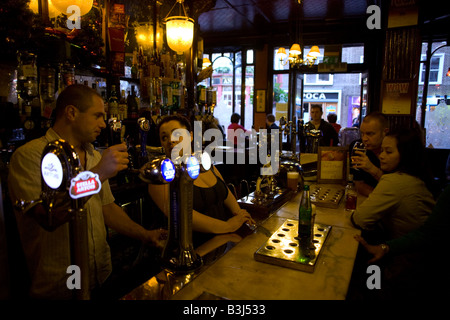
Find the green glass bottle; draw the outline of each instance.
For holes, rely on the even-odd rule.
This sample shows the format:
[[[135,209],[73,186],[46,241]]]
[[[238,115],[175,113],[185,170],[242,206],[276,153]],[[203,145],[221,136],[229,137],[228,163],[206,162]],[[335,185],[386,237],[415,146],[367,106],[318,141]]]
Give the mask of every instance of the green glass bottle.
[[[311,235],[312,207],[310,198],[310,194],[309,185],[304,185],[304,188],[299,208],[298,227],[298,235],[301,240],[309,243],[311,239]]]

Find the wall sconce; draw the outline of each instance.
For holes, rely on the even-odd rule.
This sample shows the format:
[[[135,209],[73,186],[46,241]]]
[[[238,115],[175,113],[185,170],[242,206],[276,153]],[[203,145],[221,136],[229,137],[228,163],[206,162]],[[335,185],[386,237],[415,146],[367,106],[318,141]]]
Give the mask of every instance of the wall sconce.
[[[303,65],[311,66],[315,64],[315,61],[320,54],[319,46],[313,46],[308,53],[304,61],[301,57],[301,49],[299,44],[294,43],[291,47],[289,51],[289,57],[285,60],[287,55],[286,51],[284,47],[280,47],[275,55],[279,58],[281,65],[285,65],[289,62],[290,67],[294,68]]]
[[[166,25],[166,35],[168,46],[179,55],[188,50],[192,45],[193,38],[194,32],[194,20],[188,17],[185,10],[184,4],[184,0],[178,0],[171,9],[164,20]],[[178,16],[169,16],[172,11],[177,4],[178,3],[180,7]],[[183,11],[184,17],[181,12],[181,8]]]
[[[212,63],[211,62],[209,59],[210,58],[205,57],[204,59],[203,57],[202,64],[202,69],[204,69],[210,66],[211,66]]]
[[[450,66],[446,74],[447,77],[450,77]]]

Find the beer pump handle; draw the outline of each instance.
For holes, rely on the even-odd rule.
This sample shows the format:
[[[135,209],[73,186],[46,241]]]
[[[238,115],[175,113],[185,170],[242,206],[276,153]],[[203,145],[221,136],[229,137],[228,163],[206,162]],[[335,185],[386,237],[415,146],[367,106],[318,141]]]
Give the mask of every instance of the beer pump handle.
[[[31,209],[35,206],[44,202],[42,198],[34,200],[26,201],[22,199],[17,200],[14,204],[14,208],[19,211],[25,213]]]
[[[148,132],[150,129],[150,121],[144,117],[138,118],[138,122],[141,140],[141,156],[142,158],[146,158],[148,154],[147,151],[146,144],[147,146],[147,140]]]
[[[122,141],[122,122],[115,118],[111,118],[108,122],[109,129],[110,133],[110,144],[113,145],[120,144]]]

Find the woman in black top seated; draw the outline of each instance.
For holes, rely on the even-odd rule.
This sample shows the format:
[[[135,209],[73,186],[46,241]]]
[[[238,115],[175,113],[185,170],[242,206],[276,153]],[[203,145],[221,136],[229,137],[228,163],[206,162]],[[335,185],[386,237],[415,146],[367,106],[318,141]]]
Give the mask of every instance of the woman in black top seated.
[[[193,199],[193,232],[194,245],[199,244],[208,239],[215,234],[222,234],[237,231],[244,223],[255,224],[250,215],[245,209],[241,209],[232,192],[230,192],[223,178],[217,169],[212,165],[211,170],[201,173],[194,182]],[[172,141],[172,132],[177,129],[185,129],[190,132],[192,141],[193,137],[189,120],[182,116],[176,115],[164,117],[158,126],[158,131],[160,137],[161,145],[164,149],[167,157],[171,157],[172,150],[176,145],[182,141],[183,137],[179,136],[177,141]],[[154,202],[166,216],[169,214],[169,184],[160,185],[149,184],[149,193]]]

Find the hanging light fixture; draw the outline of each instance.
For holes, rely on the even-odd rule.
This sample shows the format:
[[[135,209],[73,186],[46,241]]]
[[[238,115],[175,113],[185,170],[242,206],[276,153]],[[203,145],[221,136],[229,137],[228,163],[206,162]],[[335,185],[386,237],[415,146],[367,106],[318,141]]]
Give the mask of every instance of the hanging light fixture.
[[[82,16],[88,13],[92,8],[93,4],[93,0],[51,0],[55,8],[62,13],[66,15],[67,15],[67,8],[72,5],[77,5],[80,9],[80,15]]]
[[[180,55],[187,50],[192,46],[193,37],[194,33],[194,20],[188,17],[184,5],[184,0],[177,0],[177,1],[169,12],[164,20],[166,25],[166,35],[168,46],[178,54]],[[179,3],[179,15],[168,17],[174,8]],[[181,9],[183,10],[184,16],[182,14]]]
[[[306,65],[311,66],[315,64],[315,61],[320,54],[319,46],[313,46],[307,55],[305,60],[302,57],[302,52],[301,47],[298,43],[294,43],[289,50],[289,55],[286,60],[287,55],[285,47],[280,47],[277,52],[276,55],[280,61],[281,65],[285,65],[289,62],[289,67],[298,67],[302,65]],[[299,17],[301,13],[300,10],[301,1],[298,0],[299,8],[299,12],[297,16],[296,21],[295,40],[299,37],[300,32],[299,23]]]
[[[135,30],[136,40],[140,46],[142,46],[144,50],[152,49],[154,44],[155,39],[154,26],[152,23],[137,23],[135,26]],[[163,32],[161,24],[158,21],[156,24],[156,50],[161,51],[162,49],[163,42],[162,40]]]
[[[298,67],[304,65],[310,66],[314,65],[316,60],[321,54],[318,46],[313,46],[310,50],[305,59],[302,59],[301,48],[299,44],[293,44],[289,52],[289,56],[287,56],[286,50],[284,47],[280,47],[277,51],[276,55],[280,61],[282,65],[290,64],[290,67]]]
[[[153,26],[148,24],[149,23],[144,23],[137,25],[135,28],[136,39],[137,43],[145,49],[149,49],[153,44],[154,39]]]
[[[49,18],[54,18],[60,14],[62,13],[54,7],[52,0],[48,0],[48,6]],[[31,0],[29,4],[29,8],[35,13],[37,14],[39,13],[38,2],[40,0]]]

